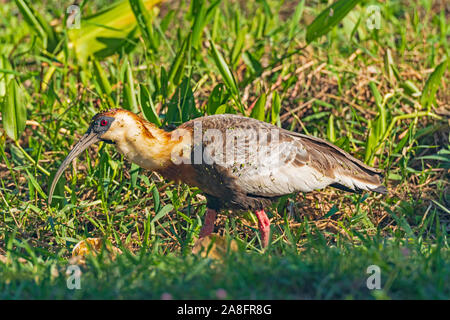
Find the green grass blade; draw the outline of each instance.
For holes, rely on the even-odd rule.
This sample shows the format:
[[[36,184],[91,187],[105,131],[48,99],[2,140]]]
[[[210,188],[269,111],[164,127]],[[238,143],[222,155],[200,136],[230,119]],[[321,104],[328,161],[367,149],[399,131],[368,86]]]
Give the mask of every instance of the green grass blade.
[[[167,205],[166,205],[159,210],[155,216],[151,221],[151,223],[155,223],[160,219],[174,209],[173,205],[169,204]]]
[[[12,73],[7,72],[7,70],[10,70],[11,72],[15,72],[14,71],[10,69],[12,68],[6,56],[0,55],[0,97],[4,97],[6,94],[7,86],[8,84],[14,77]]]
[[[247,27],[242,27],[237,34],[237,38],[232,49],[231,54],[231,66],[236,67],[239,61],[244,45],[245,39],[247,32]]]
[[[310,43],[321,36],[326,34],[335,26],[347,15],[349,11],[353,9],[361,0],[339,0],[331,5],[320,13],[317,17],[307,28],[306,39],[307,43]]]
[[[212,56],[217,67],[227,87],[232,93],[232,94],[237,95],[239,91],[234,77],[228,65],[223,57],[217,49],[215,45],[211,40],[210,43]]]
[[[47,198],[47,196],[43,191],[41,187],[36,179],[34,175],[32,175],[26,168],[25,172],[26,171],[28,178],[31,183],[36,190],[42,198],[46,200]]]
[[[207,6],[206,1],[202,0],[200,6],[197,10],[192,28],[192,46],[193,48],[197,48],[199,43],[201,39],[202,33],[206,23]]]
[[[3,127],[9,137],[14,140],[17,141],[24,130],[26,125],[27,116],[26,109],[26,103],[25,97],[22,93],[24,89],[20,87],[15,79],[11,79],[7,87],[7,92],[2,104],[2,117]]]
[[[332,142],[336,141],[336,133],[334,121],[334,115],[332,114],[330,114],[328,121],[327,130],[327,134],[328,140]]]
[[[135,113],[138,113],[140,108],[139,108],[137,100],[137,96],[135,88],[134,79],[131,65],[129,60],[127,58],[125,62],[126,66],[124,86],[124,107],[129,110]]]
[[[54,30],[50,25],[27,1],[23,0],[15,0],[17,6],[24,18],[27,23],[38,35],[42,39],[44,47],[50,52],[53,52],[58,42],[56,34]]]
[[[366,141],[365,152],[365,162],[367,163],[372,159],[372,155],[376,146],[378,139],[378,134],[377,121],[371,120],[370,119],[368,125],[369,133]]]
[[[219,71],[224,81],[226,86],[231,93],[241,112],[245,114],[242,104],[240,100],[239,90],[236,82],[231,70],[223,57],[217,49],[214,43],[210,41],[211,50],[211,54],[215,63],[215,64]]]
[[[295,11],[292,17],[291,21],[288,35],[288,39],[290,40],[294,37],[296,29],[302,16],[304,9],[305,0],[301,0],[296,7]]]
[[[280,121],[281,101],[281,100],[279,95],[277,91],[273,92],[272,102],[271,115],[271,122],[272,124],[276,124],[279,126],[281,126]]]
[[[383,56],[384,62],[384,69],[388,78],[391,83],[394,83],[395,80],[400,78],[399,75],[398,71],[395,64],[394,60],[392,56],[392,52],[390,48],[387,48],[384,57]]]
[[[216,114],[217,109],[225,102],[227,98],[226,90],[223,85],[224,84],[220,83],[215,86],[210,95],[208,99],[208,104],[207,102],[206,110],[209,115],[213,115]]]
[[[103,101],[107,103],[110,108],[112,108],[116,105],[111,97],[112,89],[109,81],[102,67],[99,62],[95,59],[93,61],[93,70],[94,76],[98,84],[100,93],[102,100]]]
[[[439,87],[441,79],[444,74],[447,67],[447,60],[442,61],[430,75],[425,84],[425,86],[422,92],[421,99],[421,104],[424,109],[430,110],[433,101],[436,93]]]
[[[153,50],[157,50],[159,46],[159,39],[154,31],[152,23],[152,18],[144,4],[143,0],[129,0],[130,5],[133,12],[142,35],[148,47],[152,48]]]
[[[386,130],[387,126],[387,116],[386,112],[385,105],[383,102],[383,99],[376,85],[372,80],[369,84],[369,86],[371,90],[374,97],[377,108],[378,108],[379,120],[380,125],[378,134],[379,136],[384,134]]]
[[[189,44],[191,41],[192,34],[189,34],[183,42],[173,61],[170,69],[168,75],[168,81],[169,85],[178,85],[179,83],[179,78],[177,82],[176,79],[180,77],[177,75],[181,74],[187,59],[186,54]]]
[[[405,94],[410,95],[408,96],[416,97],[421,95],[421,93],[420,91],[414,83],[410,80],[406,80],[400,84],[400,87],[404,90]]]

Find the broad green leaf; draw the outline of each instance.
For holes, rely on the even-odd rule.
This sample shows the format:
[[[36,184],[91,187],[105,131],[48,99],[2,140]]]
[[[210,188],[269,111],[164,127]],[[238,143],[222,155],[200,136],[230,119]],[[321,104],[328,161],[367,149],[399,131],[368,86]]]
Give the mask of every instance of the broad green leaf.
[[[439,87],[441,79],[445,72],[447,65],[447,60],[445,60],[439,64],[431,74],[427,80],[424,88],[422,92],[421,100],[421,104],[423,108],[430,109],[433,101],[434,101],[435,95]]]
[[[262,73],[264,69],[261,64],[249,51],[245,51],[243,55],[242,56],[244,62],[252,73],[256,76],[258,76]]]
[[[217,109],[216,108],[215,114],[223,114],[227,113],[227,105],[225,104],[220,105]]]
[[[146,119],[151,122],[155,124],[159,127],[161,126],[161,122],[157,113],[150,93],[146,87],[142,85],[140,88],[140,105],[143,113]]]
[[[255,104],[251,112],[250,117],[256,119],[263,121],[264,121],[265,117],[265,110],[266,98],[267,98],[265,93],[262,93]]]
[[[382,104],[382,98],[380,93],[377,88],[375,83],[372,81],[370,81],[369,84],[369,86],[371,90],[374,97],[377,108],[380,108]]]
[[[347,15],[349,11],[353,9],[361,0],[338,0],[320,13],[312,23],[307,27],[306,38],[307,43],[310,43],[321,36],[326,34],[335,26]]]
[[[26,112],[26,105],[27,101],[25,94],[24,95],[25,89],[21,88],[15,79],[11,79],[7,87],[6,94],[3,100],[2,107],[2,118],[3,126],[8,136],[13,140],[17,141],[25,128],[26,124],[27,117]]]
[[[85,65],[89,57],[94,56],[98,59],[102,59],[112,54],[120,52],[124,49],[126,53],[131,50],[136,44],[134,39],[137,35],[139,31],[133,11],[128,1],[123,0],[113,4],[102,11],[88,17],[81,19],[81,27],[78,29],[68,29],[68,35],[70,40],[69,47],[73,47],[79,62],[83,65]],[[142,0],[147,11],[163,0]]]
[[[219,82],[214,88],[209,96],[208,102],[206,108],[207,113],[210,115],[214,115],[219,106],[220,106],[225,102],[228,97],[226,93],[226,89],[225,89],[223,84]]]
[[[221,21],[222,17],[221,12],[220,10],[214,10],[214,18],[211,32],[211,37],[209,38],[213,41],[215,41],[217,39],[217,35],[220,31],[219,32],[219,28]]]

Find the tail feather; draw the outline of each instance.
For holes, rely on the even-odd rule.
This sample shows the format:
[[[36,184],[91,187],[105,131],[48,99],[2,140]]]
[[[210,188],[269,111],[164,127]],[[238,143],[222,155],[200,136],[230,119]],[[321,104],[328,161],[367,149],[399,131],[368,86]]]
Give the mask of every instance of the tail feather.
[[[382,174],[378,173],[371,176],[367,175],[363,176],[347,175],[341,175],[337,176],[336,182],[330,185],[331,186],[342,190],[356,193],[360,193],[363,191],[369,191],[383,194],[387,194],[387,188],[382,184],[383,178]]]
[[[341,184],[337,183],[334,183],[330,185],[331,187],[344,191],[354,193],[361,193],[362,191],[363,190],[359,189],[354,190]]]
[[[382,185],[383,181],[383,176],[379,170],[371,167],[357,159],[338,147],[324,140],[318,138],[296,133],[290,135],[302,138],[302,144],[305,148],[311,159],[313,159],[313,164],[322,172],[328,173],[334,180],[331,186],[342,190],[360,193],[362,191],[371,191],[381,193],[387,193],[387,189]]]
[[[387,194],[387,188],[383,185],[381,185],[377,187],[372,189],[368,188],[370,189],[370,191],[383,194]]]

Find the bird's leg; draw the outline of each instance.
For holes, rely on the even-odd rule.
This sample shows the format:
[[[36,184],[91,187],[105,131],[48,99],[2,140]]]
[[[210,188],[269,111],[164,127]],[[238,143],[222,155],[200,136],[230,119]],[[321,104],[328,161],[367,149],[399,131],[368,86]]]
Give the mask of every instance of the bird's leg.
[[[216,215],[217,213],[215,210],[211,209],[207,209],[204,220],[204,223],[201,229],[199,236],[199,238],[203,238],[211,234],[214,230],[214,224],[216,219]]]
[[[256,215],[258,220],[258,224],[259,230],[261,235],[262,247],[267,247],[269,242],[270,230],[270,222],[264,210],[260,210],[255,212]]]

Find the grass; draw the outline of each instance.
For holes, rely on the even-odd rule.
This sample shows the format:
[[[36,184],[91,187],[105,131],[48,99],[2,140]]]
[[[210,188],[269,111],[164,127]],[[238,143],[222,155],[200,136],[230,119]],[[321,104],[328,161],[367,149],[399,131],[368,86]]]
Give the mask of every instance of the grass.
[[[224,289],[229,299],[449,299],[450,267],[447,235],[449,228],[449,108],[448,73],[444,61],[448,54],[448,15],[443,2],[421,1],[390,1],[358,4],[340,23],[323,36],[307,44],[307,27],[327,6],[325,2],[269,1],[253,2],[225,1],[190,4],[168,0],[152,11],[153,24],[139,24],[140,35],[128,39],[129,48],[121,47],[117,54],[100,56],[85,62],[69,45],[71,33],[64,28],[65,4],[40,0],[32,3],[52,30],[46,38],[26,23],[15,2],[7,2],[0,7],[0,95],[3,106],[0,143],[0,299],[133,298],[159,299],[168,294],[175,299],[220,299],[217,289]],[[169,129],[191,118],[214,113],[243,113],[293,130],[325,138],[385,173],[389,195],[363,194],[358,196],[330,188],[312,193],[286,196],[267,211],[272,221],[272,243],[266,251],[261,250],[255,217],[251,214],[233,215],[222,213],[217,231],[230,241],[236,241],[237,250],[224,253],[218,260],[190,252],[200,229],[206,202],[199,189],[171,183],[124,160],[111,145],[100,144],[89,149],[60,180],[52,206],[47,206],[47,192],[56,169],[97,112],[117,105],[139,112],[150,121]],[[80,291],[67,288],[67,267],[74,262],[70,252],[79,241],[98,236],[123,251],[112,258],[106,249],[96,256],[88,256],[82,270]],[[381,29],[368,29],[368,4],[377,4],[381,14]],[[381,267],[381,289],[371,290],[366,286],[371,264]],[[106,0],[84,5],[81,18],[105,8]],[[16,124],[8,124],[6,105],[15,106]],[[10,84],[2,95],[2,83]],[[11,92],[19,92],[14,100]]]

